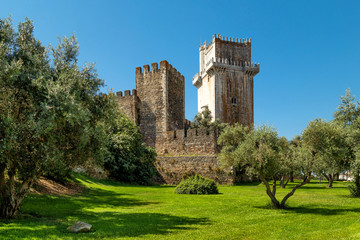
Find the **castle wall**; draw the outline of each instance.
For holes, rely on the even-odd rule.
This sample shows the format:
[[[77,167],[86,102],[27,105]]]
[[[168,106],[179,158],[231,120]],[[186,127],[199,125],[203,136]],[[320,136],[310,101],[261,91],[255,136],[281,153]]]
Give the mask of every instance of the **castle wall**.
[[[233,183],[233,171],[230,169],[223,169],[219,164],[215,156],[178,156],[174,157],[162,156],[157,157],[156,167],[161,177],[161,181],[165,182],[168,184],[178,184],[181,180],[183,176],[193,175],[197,173],[205,177],[212,179],[218,183],[223,184],[229,184]]]
[[[202,129],[190,129],[186,130],[167,131],[166,136],[162,140],[157,143],[156,148],[159,155],[196,155],[213,155],[218,153],[217,140],[218,134],[215,129],[208,129],[210,130]]]
[[[117,102],[120,108],[125,115],[126,115],[137,124],[138,124],[139,106],[139,100],[137,96],[137,92],[134,88],[130,94],[130,90],[128,90],[124,91],[124,96],[122,91],[116,93],[117,97]]]

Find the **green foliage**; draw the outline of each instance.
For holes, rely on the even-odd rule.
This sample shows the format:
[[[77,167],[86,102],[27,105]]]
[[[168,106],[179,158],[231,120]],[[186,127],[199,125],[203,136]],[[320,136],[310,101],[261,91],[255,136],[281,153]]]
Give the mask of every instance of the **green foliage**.
[[[206,108],[201,112],[200,112],[195,116],[193,121],[191,125],[191,128],[196,128],[194,129],[202,128],[209,129],[212,127],[215,129],[219,130],[220,133],[228,124],[224,123],[221,123],[219,119],[216,119],[216,120],[212,122],[212,118],[213,119],[211,111],[207,108]]]
[[[192,125],[193,128],[201,128],[199,127],[207,128],[207,130],[210,126],[212,120],[212,116],[211,111],[207,108],[206,107],[203,111],[198,113],[194,118]]]
[[[108,147],[110,155],[106,158],[104,166],[109,172],[111,177],[122,182],[142,184],[149,184],[156,171],[154,165],[156,155],[155,150],[145,145],[142,141],[142,137],[138,130],[137,126],[129,119],[124,114],[118,113],[110,130],[110,139]]]
[[[337,124],[333,122],[327,122],[321,119],[316,119],[311,121],[307,127],[303,132],[303,143],[306,148],[311,152],[314,163],[314,171],[318,174],[324,174],[329,175],[331,179],[335,174],[340,172],[346,169],[347,165],[348,147],[347,143],[341,127]]]
[[[82,67],[77,65],[78,43],[74,36],[60,40],[58,47],[47,50],[34,36],[32,22],[28,19],[19,24],[17,33],[12,27],[10,19],[0,19],[0,26],[0,187],[2,199],[0,217],[9,218],[15,217],[18,213],[22,200],[35,180],[42,174],[59,172],[68,170],[67,166],[86,162],[90,157],[100,162],[107,153],[105,146],[106,142],[106,121],[109,113],[111,99],[106,95],[97,93],[103,84],[103,80],[98,78],[94,65],[86,65]],[[53,52],[50,58],[49,52]]]
[[[340,101],[341,99],[341,102],[334,113],[335,120],[345,126],[352,125],[360,115],[360,109],[359,102],[355,100],[355,96],[352,96],[351,93],[350,89],[346,89],[345,96],[341,96]]]
[[[280,141],[275,130],[267,126],[261,126],[249,132],[247,128],[240,125],[226,128],[219,138],[218,143],[223,146],[220,156],[220,160],[224,166],[235,166],[239,165],[246,169],[246,173],[251,176],[263,175],[266,178],[270,178],[279,173],[279,165],[281,157],[280,154]]]
[[[192,176],[186,179],[184,179],[179,183],[175,189],[175,193],[180,194],[218,194],[218,189],[214,181],[203,177],[197,174],[194,176]]]
[[[57,182],[65,184],[71,177],[72,168],[70,165],[66,165],[64,162],[60,161],[55,161],[57,162],[52,162],[47,165],[47,168],[43,170],[42,176],[46,177],[45,178],[53,180]]]
[[[341,102],[337,108],[337,110],[334,114],[336,124],[337,123],[343,127],[342,131],[343,131],[346,141],[348,145],[348,152],[347,156],[348,164],[348,169],[352,173],[353,177],[353,186],[357,190],[349,190],[354,197],[358,194],[352,194],[360,192],[360,105],[359,101],[355,101],[355,96],[352,96],[350,90],[346,90],[346,95],[341,97]]]
[[[217,142],[222,148],[221,153],[219,156],[219,161],[225,166],[231,166],[237,168],[241,168],[241,162],[236,159],[236,155],[234,153],[238,147],[242,144],[246,137],[249,133],[249,128],[243,125],[237,123],[233,126],[228,125],[225,129],[224,129],[222,133],[219,137]]]
[[[240,168],[245,170],[247,175],[259,177],[266,187],[266,191],[271,200],[274,207],[283,209],[288,198],[292,196],[297,189],[310,181],[311,171],[311,165],[308,158],[301,158],[297,156],[304,156],[299,149],[291,148],[285,138],[279,138],[277,132],[273,129],[267,126],[260,126],[250,131],[247,128],[240,125],[226,128],[219,138],[218,143],[223,146],[219,159],[222,164],[226,166],[231,166],[235,168]],[[276,182],[279,176],[289,175],[292,172],[301,168],[305,176],[303,182],[297,185],[279,202],[276,198]],[[271,190],[269,183],[269,179],[273,179],[273,185]],[[282,177],[282,186],[284,182]]]

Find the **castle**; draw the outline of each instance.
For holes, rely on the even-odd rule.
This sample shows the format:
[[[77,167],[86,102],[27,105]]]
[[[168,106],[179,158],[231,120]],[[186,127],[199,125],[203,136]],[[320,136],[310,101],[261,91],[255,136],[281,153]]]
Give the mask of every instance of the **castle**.
[[[166,183],[177,183],[184,174],[198,173],[222,183],[234,181],[234,173],[229,169],[221,169],[216,159],[216,154],[219,150],[216,143],[218,135],[216,129],[189,129],[190,122],[185,119],[185,78],[170,64],[166,61],[161,61],[160,66],[156,63],[136,68],[136,90],[127,90],[123,92],[117,92],[117,101],[123,112],[138,125],[144,141],[149,146],[154,147],[158,155],[156,166],[158,171]],[[200,45],[199,49],[200,57],[200,72],[193,77],[192,83],[198,90],[198,109],[200,113],[204,107],[211,110],[213,118],[230,124],[239,123],[250,126],[254,123],[253,93],[254,89],[253,79],[260,69],[260,65],[251,63],[251,40],[225,38],[215,34],[209,44],[205,43]]]

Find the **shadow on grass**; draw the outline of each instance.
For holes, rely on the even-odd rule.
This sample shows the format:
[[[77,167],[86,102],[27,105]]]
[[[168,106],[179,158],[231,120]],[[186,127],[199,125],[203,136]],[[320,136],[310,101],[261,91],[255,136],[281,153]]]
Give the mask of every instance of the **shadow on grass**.
[[[21,236],[26,236],[26,238],[47,239],[51,238],[52,239],[56,238],[60,239],[73,238],[79,239],[83,238],[90,239],[101,239],[105,237],[109,237],[112,239],[123,237],[139,237],[150,234],[157,235],[161,235],[173,233],[177,231],[196,229],[196,225],[209,225],[210,221],[206,218],[193,218],[182,216],[174,216],[169,214],[151,213],[126,213],[128,214],[109,212],[104,212],[100,213],[82,213],[82,220],[85,221],[93,226],[91,232],[78,234],[68,233],[66,228],[73,223],[44,218],[36,219],[33,218],[31,222],[27,221],[18,222],[15,229],[7,229],[3,227],[0,231],[0,239],[14,239],[21,238]],[[43,228],[44,225],[50,225],[50,228]],[[0,221],[0,226],[2,225]]]
[[[242,182],[236,182],[232,185],[237,186],[256,186],[261,185],[261,182],[259,181],[249,182],[251,181],[246,181]]]
[[[299,214],[312,214],[328,216],[333,215],[340,215],[347,212],[351,212],[360,213],[360,208],[338,208],[338,206],[334,206],[334,208],[318,207],[303,206],[295,207],[287,207],[284,209],[277,209],[269,205],[261,206],[255,206],[255,208],[262,209],[272,210],[277,211],[283,211],[283,213],[291,213],[293,212]]]
[[[161,202],[145,201],[134,197],[135,194],[123,194],[118,192],[121,190],[113,189],[90,188],[85,194],[71,197],[29,194],[23,201],[22,215],[18,219],[7,221],[0,221],[0,239],[21,239],[25,238],[48,239],[93,239],[131,237],[140,237],[149,234],[159,235],[168,234],[177,231],[195,229],[201,225],[206,225],[211,223],[207,218],[194,218],[183,216],[176,216],[169,214],[157,213],[135,212],[140,208],[148,205],[157,204]],[[93,229],[90,233],[72,234],[67,232],[66,228],[77,221],[83,221],[93,225]],[[79,180],[89,183],[103,184],[103,181],[99,182],[95,180],[83,177]],[[116,187],[117,183],[107,182],[107,185]],[[129,209],[133,208],[134,212],[128,213]]]
[[[149,201],[145,201],[134,198],[129,194],[122,194],[101,189],[90,189],[85,195],[69,197],[63,196],[58,196],[42,195],[30,194],[24,199],[23,204],[22,212],[26,214],[29,213],[33,215],[35,214],[44,217],[65,218],[68,216],[81,217],[86,211],[90,211],[94,209],[117,210],[133,208],[155,204],[159,204],[159,202]]]
[[[301,187],[301,189],[305,189],[303,188],[310,189],[343,189],[348,187],[346,186],[337,184],[337,182],[334,182],[333,188],[327,188],[327,186],[328,182],[324,181],[320,183],[317,182],[313,180],[310,182]],[[234,186],[260,186],[258,187],[264,186],[264,187],[266,186],[261,183],[263,182],[242,182],[238,183],[235,183]],[[302,181],[298,180],[294,182],[290,182],[286,185],[285,189],[291,189],[301,182]],[[277,186],[280,190],[280,183],[278,180],[277,185]],[[269,181],[269,184],[272,184],[272,181]]]

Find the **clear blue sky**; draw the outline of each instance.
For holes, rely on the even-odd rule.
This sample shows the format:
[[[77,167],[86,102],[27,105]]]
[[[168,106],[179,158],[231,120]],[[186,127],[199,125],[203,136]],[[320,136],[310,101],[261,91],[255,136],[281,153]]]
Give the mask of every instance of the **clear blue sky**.
[[[255,78],[255,124],[267,123],[277,129],[280,135],[290,139],[301,132],[313,118],[322,118],[331,120],[340,98],[345,93],[345,89],[350,88],[353,94],[360,96],[360,1],[267,1],[168,1],[164,0],[158,1],[91,1],[87,0],[29,1],[0,1],[0,17],[12,16],[15,25],[27,17],[34,21],[36,37],[44,44],[57,45],[57,37],[76,35],[80,44],[80,62],[96,62],[99,75],[104,79],[108,88],[119,91],[135,88],[135,68],[141,66],[166,59],[185,76],[186,118],[192,120],[197,110],[197,90],[191,83],[193,75],[199,71],[198,47],[201,42],[210,40],[214,33],[237,38],[252,38],[252,61],[261,63],[261,71]]]

